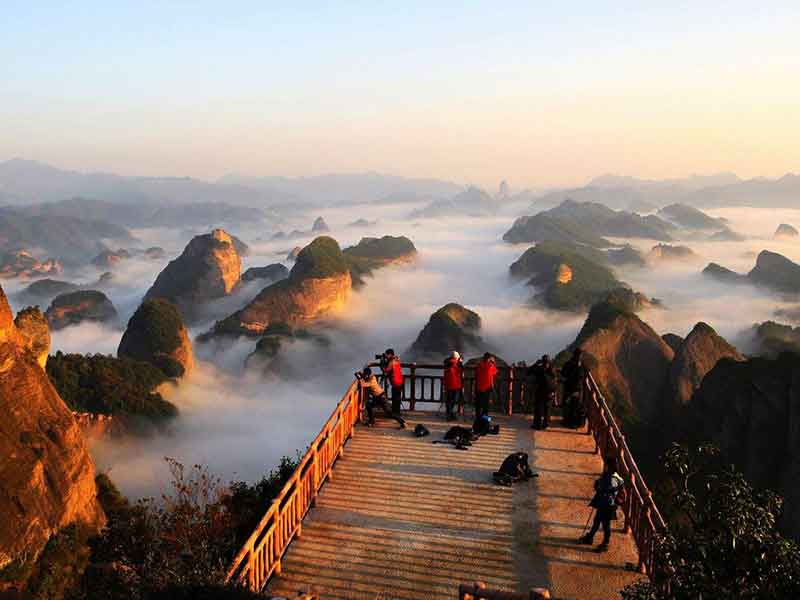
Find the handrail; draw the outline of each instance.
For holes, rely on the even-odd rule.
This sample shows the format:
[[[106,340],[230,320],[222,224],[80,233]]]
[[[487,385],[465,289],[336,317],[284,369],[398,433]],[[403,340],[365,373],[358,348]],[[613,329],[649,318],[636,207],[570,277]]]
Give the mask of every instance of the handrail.
[[[273,573],[280,574],[282,557],[292,540],[302,534],[302,521],[326,480],[333,477],[332,468],[337,458],[343,454],[345,443],[353,434],[363,407],[363,394],[354,380],[300,461],[293,474],[270,505],[257,526],[234,559],[226,577],[226,582],[246,583],[251,590],[260,592]],[[641,474],[625,438],[591,372],[584,382],[583,398],[587,413],[588,431],[595,438],[595,450],[605,458],[616,455],[620,473],[626,480],[630,492],[622,508],[625,518],[625,530],[632,532],[639,551],[639,570],[652,576],[654,569],[654,549],[657,536],[666,529],[666,525]],[[420,395],[411,396],[410,401],[430,402],[435,400],[424,394],[426,378],[436,381],[443,379],[443,375],[418,374],[417,370],[443,370],[442,365],[403,363],[403,367],[409,371],[407,382],[415,395],[419,383]],[[510,415],[513,398],[524,395],[525,377],[514,377],[515,367],[498,367],[499,372],[506,374],[499,387],[508,393]],[[482,589],[477,597],[491,600],[505,598],[500,592]]]
[[[659,534],[666,530],[666,524],[653,499],[652,493],[648,488],[642,476],[626,441],[625,436],[617,423],[593,375],[589,373],[583,395],[585,405],[587,409],[588,431],[595,439],[595,452],[600,452],[604,459],[613,456],[618,459],[618,470],[625,479],[630,492],[622,508],[625,518],[625,532],[632,531],[639,553],[638,570],[652,576],[654,571],[654,552],[656,539]]]
[[[281,569],[281,558],[292,540],[301,535],[302,521],[315,499],[325,480],[332,478],[332,466],[343,451],[345,443],[353,434],[354,425],[359,420],[362,407],[362,393],[354,380],[300,461],[293,474],[273,501],[249,538],[234,559],[226,577],[226,583],[233,581],[242,584],[246,582],[251,590],[260,592],[273,573],[279,574]]]
[[[417,403],[441,403],[444,399],[444,363],[401,363],[404,373],[404,400],[409,403],[410,410],[414,410]],[[519,372],[523,372],[528,368],[511,365],[505,366],[497,365],[498,372],[495,381],[495,395],[500,408],[508,415],[512,415],[515,406],[519,408],[525,397],[525,376]],[[472,403],[475,394],[474,385],[474,366],[465,366],[464,381],[464,399],[466,403]],[[367,365],[374,368],[379,366],[378,362],[372,361]],[[433,370],[435,374],[424,372]]]

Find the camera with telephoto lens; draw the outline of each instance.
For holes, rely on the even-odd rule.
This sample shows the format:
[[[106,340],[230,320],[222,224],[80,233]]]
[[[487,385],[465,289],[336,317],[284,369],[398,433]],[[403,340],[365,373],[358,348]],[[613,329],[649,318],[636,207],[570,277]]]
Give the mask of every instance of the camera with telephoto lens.
[[[388,368],[389,362],[389,356],[385,353],[375,355],[375,360],[379,362],[380,367],[384,372]]]

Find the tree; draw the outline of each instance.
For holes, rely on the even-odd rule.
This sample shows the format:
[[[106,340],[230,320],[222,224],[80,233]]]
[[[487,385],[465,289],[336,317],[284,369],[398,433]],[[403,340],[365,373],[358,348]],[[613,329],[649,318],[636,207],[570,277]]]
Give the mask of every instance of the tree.
[[[675,503],[678,510],[669,530],[658,537],[655,553],[656,571],[651,581],[636,583],[622,590],[623,600],[709,599],[720,598],[800,598],[800,547],[793,541],[783,537],[776,527],[784,500],[773,492],[756,490],[731,466],[717,467],[719,450],[710,444],[691,449],[674,443],[664,457],[665,469],[675,486]]]

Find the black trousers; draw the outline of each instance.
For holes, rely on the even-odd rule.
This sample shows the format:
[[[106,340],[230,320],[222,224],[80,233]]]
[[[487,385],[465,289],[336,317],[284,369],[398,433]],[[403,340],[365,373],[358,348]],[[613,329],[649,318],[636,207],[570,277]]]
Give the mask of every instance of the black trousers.
[[[610,541],[611,533],[611,521],[614,516],[614,509],[597,509],[592,527],[588,534],[588,538],[591,540],[602,525],[603,531],[603,544],[607,546]]]
[[[489,403],[491,392],[491,390],[488,390],[480,392],[476,392],[475,399],[475,419],[485,415],[489,415]]]
[[[391,385],[391,399],[392,413],[399,416],[401,411],[401,404],[404,394],[404,386],[397,386]]]
[[[538,393],[535,395],[534,414],[534,427],[549,427],[549,412],[554,394],[550,393]]]
[[[447,390],[445,394],[445,401],[447,416],[451,417],[455,416],[454,411],[455,406],[458,405],[463,404],[464,400],[463,390]]]
[[[399,416],[399,413],[394,413],[390,408],[385,393],[379,396],[370,398],[367,402],[366,407],[370,424],[374,424],[375,420],[375,416],[374,413],[375,407],[380,407],[386,416],[394,419],[403,426],[405,420]]]

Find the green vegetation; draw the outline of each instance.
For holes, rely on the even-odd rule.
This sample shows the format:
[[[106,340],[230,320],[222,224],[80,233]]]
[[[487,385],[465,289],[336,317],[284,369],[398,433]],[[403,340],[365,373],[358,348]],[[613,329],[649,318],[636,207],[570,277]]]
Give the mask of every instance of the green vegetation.
[[[311,278],[325,278],[344,273],[348,271],[349,267],[337,242],[333,238],[321,235],[301,250],[290,273],[289,280],[293,282],[299,282]]]
[[[238,481],[225,486],[203,466],[196,465],[189,469],[167,457],[172,479],[171,490],[158,501],[147,499],[131,504],[121,496],[108,478],[102,475],[97,478],[98,496],[108,517],[107,527],[91,543],[91,562],[74,597],[83,599],[100,598],[112,600],[151,600],[158,598],[239,598],[246,600],[256,597],[243,590],[223,586],[225,574],[231,560],[247,540],[269,506],[297,467],[298,459],[283,457],[278,467],[253,485]]]
[[[767,321],[755,327],[755,337],[761,351],[766,354],[772,356],[776,356],[786,352],[800,353],[800,327],[794,328],[771,321]]]
[[[379,238],[367,237],[361,239],[357,245],[346,248],[343,252],[347,257],[358,257],[385,260],[391,260],[406,256],[415,253],[416,249],[412,241],[404,236],[387,236]]]
[[[615,278],[611,270],[603,264],[601,255],[598,251],[588,248],[560,242],[543,242],[527,250],[510,268],[511,274],[518,277],[531,277],[528,284],[543,289],[537,297],[548,307],[560,310],[581,310],[605,298],[612,291],[625,286]]]
[[[517,219],[509,230],[503,236],[504,241],[512,243],[523,243],[553,241],[581,244],[596,248],[606,248],[612,245],[607,239],[595,233],[592,229],[570,219],[558,217],[545,213],[540,213],[533,216],[524,216]]]
[[[664,466],[672,481],[674,492],[674,503],[679,510],[668,531],[657,540],[655,560],[657,568],[652,581],[642,581],[627,587],[622,593],[623,600],[657,600],[717,598],[800,598],[800,546],[780,534],[777,528],[783,502],[781,498],[772,492],[755,490],[734,467],[717,467],[719,450],[712,446],[704,445],[692,450],[674,443],[664,457]]]
[[[101,292],[94,290],[79,290],[61,294],[54,298],[51,304],[51,308],[59,308],[85,303],[89,303],[95,305],[99,305],[105,303],[110,303],[106,295]]]
[[[147,363],[127,358],[118,358],[97,354],[93,355],[65,354],[60,351],[49,357],[46,368],[48,376],[63,400],[73,411],[116,415],[123,417],[140,417],[153,422],[159,422],[177,415],[177,408],[153,390],[168,378],[161,370]]]
[[[180,313],[174,305],[164,299],[150,299],[143,302],[128,322],[127,328],[120,343],[118,356],[148,362],[161,369],[167,377],[181,377],[184,373],[184,366],[171,355],[182,346],[181,332],[185,330]]]

